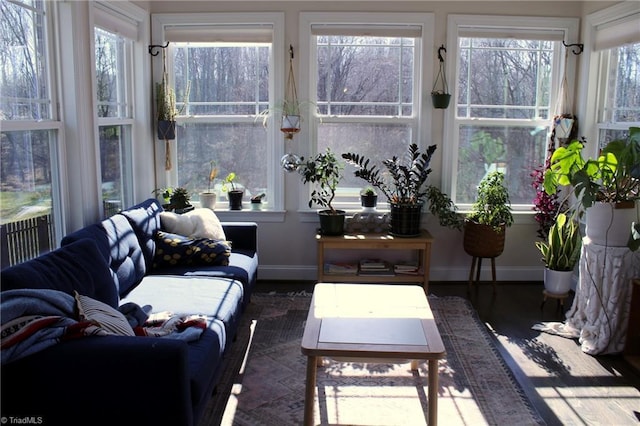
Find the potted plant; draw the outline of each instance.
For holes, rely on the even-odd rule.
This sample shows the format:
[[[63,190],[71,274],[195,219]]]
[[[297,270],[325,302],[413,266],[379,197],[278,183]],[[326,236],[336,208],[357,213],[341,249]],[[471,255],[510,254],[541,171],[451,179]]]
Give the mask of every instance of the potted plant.
[[[465,219],[464,226],[463,246],[466,253],[476,258],[495,258],[502,253],[504,248],[506,228],[512,225],[513,219],[508,191],[504,183],[504,173],[495,170],[486,175],[479,184],[477,197]]]
[[[200,199],[201,207],[210,209],[215,211],[215,207],[217,199],[217,195],[212,189],[212,185],[214,181],[217,176],[219,171],[215,161],[211,160],[209,163],[209,172],[207,178],[208,183],[207,192],[200,192]]]
[[[425,184],[431,170],[429,166],[432,155],[436,149],[436,145],[429,146],[425,153],[421,152],[417,144],[413,143],[408,146],[407,152],[404,158],[393,157],[382,162],[388,173],[382,174],[380,168],[369,159],[355,153],[347,153],[341,154],[347,163],[356,166],[355,176],[360,177],[379,190],[387,199],[390,205],[391,214],[390,229],[391,234],[404,237],[419,235],[421,212],[425,201],[430,201],[429,208],[430,212],[438,217],[441,225],[460,229],[462,223],[456,213],[454,204],[448,196],[435,187]]]
[[[230,172],[225,178],[223,182],[222,190],[227,193],[228,198],[229,202],[229,210],[242,210],[242,199],[244,194],[244,190],[236,186],[235,181],[236,177],[236,173]]]
[[[557,217],[555,222],[549,230],[547,241],[538,241],[535,243],[542,255],[542,259],[545,265],[544,282],[546,292],[556,295],[563,295],[567,293],[571,287],[571,283],[572,273],[580,256],[581,244],[581,237],[578,223],[562,212]]]
[[[183,187],[177,187],[172,191],[170,198],[170,206],[173,211],[179,214],[187,212],[195,208],[190,204],[190,195],[187,189]]]
[[[363,206],[363,211],[367,212],[374,211],[377,205],[377,200],[378,196],[375,190],[372,186],[368,186],[362,189],[360,193],[360,199],[362,208]]]
[[[168,83],[168,76],[165,65],[161,82],[156,83],[156,103],[157,125],[157,137],[161,140],[173,140],[176,136],[175,132],[176,120],[176,116],[182,113],[187,104],[190,84],[185,91],[183,105],[179,111],[176,107],[176,96],[174,88]]]
[[[162,202],[162,207],[166,210],[171,210],[170,199],[173,192],[173,188],[169,187],[165,188],[157,188],[152,191],[152,192],[156,198],[162,198],[163,204]]]
[[[439,68],[431,93],[433,108],[442,109],[446,109],[450,102],[451,96],[448,91],[448,86],[445,73],[445,66],[444,59],[442,55],[442,51],[446,52],[446,48],[442,45],[438,50]],[[438,88],[439,82],[441,86]]]
[[[262,200],[266,195],[265,193],[261,193],[259,194],[254,196],[250,198],[251,206],[253,210],[261,210],[262,206]]]
[[[627,140],[615,140],[608,143],[602,150],[597,159],[584,159],[582,153],[586,140],[574,140],[566,146],[557,148],[551,159],[551,164],[544,177],[544,189],[549,194],[556,193],[559,187],[574,188],[567,195],[575,194],[578,206],[586,209],[586,236],[596,244],[603,245],[634,248],[631,243],[630,231],[637,221],[636,203],[640,196],[640,127],[630,127]]]
[[[320,223],[320,230],[323,235],[342,235],[344,231],[345,211],[335,209],[332,205],[337,187],[343,176],[343,166],[331,150],[327,148],[326,152],[318,154],[305,162],[303,158],[298,172],[302,175],[303,184],[312,183],[316,186],[312,193],[308,204],[310,208],[314,204],[326,209],[318,211]]]

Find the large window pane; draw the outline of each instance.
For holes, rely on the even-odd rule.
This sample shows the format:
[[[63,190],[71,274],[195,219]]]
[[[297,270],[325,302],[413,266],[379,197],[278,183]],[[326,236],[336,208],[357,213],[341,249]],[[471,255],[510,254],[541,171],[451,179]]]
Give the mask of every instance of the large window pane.
[[[45,131],[26,131],[4,132],[0,133],[0,234],[2,241],[1,253],[2,267],[4,267],[27,260],[54,248],[52,188],[52,168],[51,147],[55,145],[56,131],[43,130]]]
[[[131,162],[129,156],[128,142],[131,138],[131,131],[130,126],[100,126],[99,130],[102,194],[104,214],[107,217],[118,212],[123,208],[127,193],[128,188],[127,181],[128,174],[126,173],[127,167]]]
[[[96,27],[95,39],[96,75],[98,107],[98,117],[126,117],[127,113],[126,109],[125,74],[124,70],[125,62],[124,38],[100,29]]]
[[[547,41],[479,38],[460,38],[460,68],[458,86],[458,115],[462,117],[521,119],[549,118],[551,74],[553,53],[552,43]]]
[[[386,171],[381,162],[385,159],[404,154],[412,138],[412,132],[411,127],[404,125],[382,124],[371,124],[357,123],[353,124],[339,123],[326,123],[318,126],[318,151],[323,152],[329,147],[334,153],[354,152],[371,159],[379,159],[378,167]],[[354,176],[352,165],[349,169],[340,185],[343,189],[342,194],[357,197],[361,188],[366,185],[365,181]],[[381,198],[379,202],[385,202]],[[385,143],[375,143],[381,141]]]
[[[614,85],[615,101],[613,108],[612,114],[614,122],[640,122],[640,43],[615,48],[613,53],[615,60],[612,74],[615,75]]]
[[[512,204],[530,204],[533,196],[533,191],[531,185],[531,171],[544,162],[545,150],[545,144],[547,132],[531,127],[466,125],[460,127],[459,138],[460,142],[459,147],[457,169],[462,172],[457,174],[456,197],[456,202],[462,204],[473,203],[477,196],[477,188],[482,178],[492,171],[498,170],[504,172]]]
[[[412,107],[414,51],[414,40],[410,38],[335,36],[317,36],[318,71],[317,82],[317,97],[320,114],[332,116],[374,115],[383,116],[411,116],[413,112]]]
[[[0,13],[2,17],[0,21],[0,55],[2,59],[0,63],[0,120],[48,120],[52,118],[49,90],[45,36],[46,36],[43,2],[38,1],[26,2],[21,6],[3,0],[0,4]]]
[[[226,194],[220,191],[221,180],[230,172],[236,173],[237,177],[235,182],[245,188],[245,200],[251,195],[267,193],[267,175],[268,171],[266,133],[261,122],[250,121],[245,123],[188,123],[179,127],[178,131],[177,168],[179,178],[178,185],[185,187],[191,192],[193,201],[199,201],[199,193],[207,189],[211,161],[215,161],[219,170],[216,186],[220,200],[226,200]]]

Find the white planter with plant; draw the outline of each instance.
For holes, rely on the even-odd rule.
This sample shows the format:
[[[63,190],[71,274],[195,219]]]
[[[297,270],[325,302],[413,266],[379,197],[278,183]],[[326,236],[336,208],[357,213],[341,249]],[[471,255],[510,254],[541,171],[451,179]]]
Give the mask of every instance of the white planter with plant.
[[[578,223],[563,213],[560,213],[555,222],[550,229],[546,243],[542,241],[537,241],[536,244],[542,255],[542,259],[545,265],[544,285],[547,292],[552,294],[561,295],[566,294],[571,288],[572,277],[573,271],[580,257],[581,243],[582,242]]]
[[[572,188],[567,197],[574,193],[578,202],[578,207],[574,210],[579,213],[581,207],[586,209],[587,223],[586,236],[596,244],[610,246],[627,246],[634,251],[640,244],[640,220],[636,203],[640,198],[640,127],[630,127],[627,139],[610,141],[604,148],[598,158],[585,160],[582,156],[582,151],[586,142],[582,140],[575,140],[565,147],[557,148],[551,159],[550,167],[544,174],[544,189],[549,194],[555,194],[560,187]],[[599,217],[601,212],[612,213],[610,217]],[[619,228],[623,234],[618,236],[614,233]],[[607,203],[608,207],[598,206]]]
[[[212,185],[219,172],[216,162],[212,160],[210,163],[210,168],[208,176],[208,183],[207,192],[200,192],[200,201],[201,207],[210,209],[215,210],[217,199],[217,195],[212,189]]]

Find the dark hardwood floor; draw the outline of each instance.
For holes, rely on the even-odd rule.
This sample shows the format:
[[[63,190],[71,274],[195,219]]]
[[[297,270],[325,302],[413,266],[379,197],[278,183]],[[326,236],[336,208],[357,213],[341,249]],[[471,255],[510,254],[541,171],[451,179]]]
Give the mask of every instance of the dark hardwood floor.
[[[640,425],[640,374],[635,370],[619,355],[592,356],[583,353],[577,341],[532,330],[531,325],[544,321],[562,321],[564,317],[558,312],[556,300],[549,299],[541,311],[540,306],[543,299],[541,282],[528,283],[518,282],[499,282],[495,295],[488,283],[481,283],[468,292],[466,283],[444,282],[432,282],[429,286],[429,293],[438,296],[461,296],[470,300],[481,318],[497,339],[500,352],[536,409],[549,425]],[[259,281],[256,291],[313,291],[314,282],[279,281]],[[563,307],[565,311],[571,307],[572,299],[571,294]]]

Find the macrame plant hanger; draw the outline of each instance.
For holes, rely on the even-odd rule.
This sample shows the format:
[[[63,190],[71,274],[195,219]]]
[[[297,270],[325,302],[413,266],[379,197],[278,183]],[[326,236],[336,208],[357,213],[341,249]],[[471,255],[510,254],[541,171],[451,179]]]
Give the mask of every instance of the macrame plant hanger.
[[[294,53],[291,44],[289,50],[290,55],[289,62],[289,69],[285,91],[285,98],[283,104],[282,118],[280,130],[285,134],[284,140],[285,146],[293,140],[293,136],[300,131],[301,116],[294,73],[293,65]],[[280,161],[281,166],[285,171],[290,172],[296,171],[300,164],[300,158],[291,152],[287,151]]]
[[[172,169],[171,155],[170,144],[169,139],[165,137],[165,170],[168,171]],[[168,78],[167,67],[166,49],[162,49],[163,65],[163,71],[162,78],[163,84],[167,87]]]

